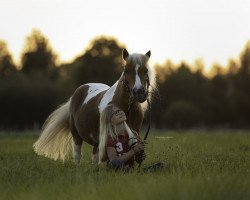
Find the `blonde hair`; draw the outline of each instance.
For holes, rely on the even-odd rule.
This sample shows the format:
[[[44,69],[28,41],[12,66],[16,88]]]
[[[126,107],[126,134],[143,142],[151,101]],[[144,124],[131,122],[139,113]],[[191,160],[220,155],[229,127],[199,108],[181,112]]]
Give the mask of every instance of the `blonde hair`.
[[[109,105],[101,112],[100,117],[100,121],[99,138],[99,162],[100,164],[105,154],[106,144],[108,134],[109,135],[113,138],[117,137],[116,136],[115,134],[116,134],[113,130],[110,120],[113,110],[113,104]]]
[[[118,134],[116,130],[116,126],[112,127],[111,122],[111,118],[113,111],[114,105],[110,104],[103,110],[100,116],[100,120],[99,145],[99,165],[105,155],[106,151],[106,146],[107,138],[108,134],[114,141],[118,136]],[[135,136],[125,121],[123,122],[124,126],[124,127],[130,138],[135,138]],[[131,139],[133,140],[135,139]]]

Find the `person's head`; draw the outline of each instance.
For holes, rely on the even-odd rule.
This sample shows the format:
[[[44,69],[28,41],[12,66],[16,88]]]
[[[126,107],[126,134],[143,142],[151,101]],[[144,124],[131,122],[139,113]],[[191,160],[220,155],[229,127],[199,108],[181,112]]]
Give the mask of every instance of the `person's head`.
[[[120,124],[124,122],[125,120],[126,122],[126,116],[124,112],[124,111],[117,107],[113,106],[112,112],[110,118],[110,122],[112,126],[115,126]]]
[[[101,114],[101,118],[100,116],[101,121],[106,124],[110,124],[112,128],[126,121],[126,116],[124,112],[124,111],[117,107],[112,104],[110,104],[105,108]]]

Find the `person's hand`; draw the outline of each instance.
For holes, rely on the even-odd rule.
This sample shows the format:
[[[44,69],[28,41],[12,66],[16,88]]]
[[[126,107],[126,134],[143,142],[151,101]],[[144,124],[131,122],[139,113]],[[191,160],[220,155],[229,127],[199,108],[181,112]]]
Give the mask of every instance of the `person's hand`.
[[[137,154],[135,156],[135,160],[137,163],[141,163],[142,161],[146,159],[146,155],[144,150],[142,151],[141,151]]]
[[[141,142],[136,144],[131,148],[134,150],[135,154],[137,154],[142,151],[144,151],[144,149],[145,147],[143,142]]]
[[[130,138],[128,144],[129,148],[132,149],[132,147],[138,143],[140,143],[140,140],[137,138]]]

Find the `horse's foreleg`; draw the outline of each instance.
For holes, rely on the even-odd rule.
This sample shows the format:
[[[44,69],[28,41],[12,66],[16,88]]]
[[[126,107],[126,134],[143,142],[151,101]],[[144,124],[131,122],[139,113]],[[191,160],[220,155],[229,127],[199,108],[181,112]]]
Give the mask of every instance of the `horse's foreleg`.
[[[70,120],[71,131],[73,138],[74,142],[73,147],[73,157],[76,164],[79,165],[80,163],[81,157],[82,157],[81,153],[81,149],[83,141],[83,140],[79,135],[77,130],[75,126],[74,125],[72,117]]]
[[[81,151],[81,146],[83,145],[79,145],[74,143],[74,150],[73,155],[75,163],[78,165],[80,164],[81,156],[82,158]]]
[[[99,157],[98,146],[94,146],[92,152],[92,164],[98,164]]]

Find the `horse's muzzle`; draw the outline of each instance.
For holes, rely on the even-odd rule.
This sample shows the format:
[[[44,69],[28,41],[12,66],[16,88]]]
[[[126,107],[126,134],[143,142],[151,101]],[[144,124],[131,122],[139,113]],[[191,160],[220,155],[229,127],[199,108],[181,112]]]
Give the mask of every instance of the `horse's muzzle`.
[[[142,103],[147,100],[148,94],[147,90],[143,89],[145,88],[140,88],[138,89],[133,89],[133,95],[136,100],[140,103]]]

